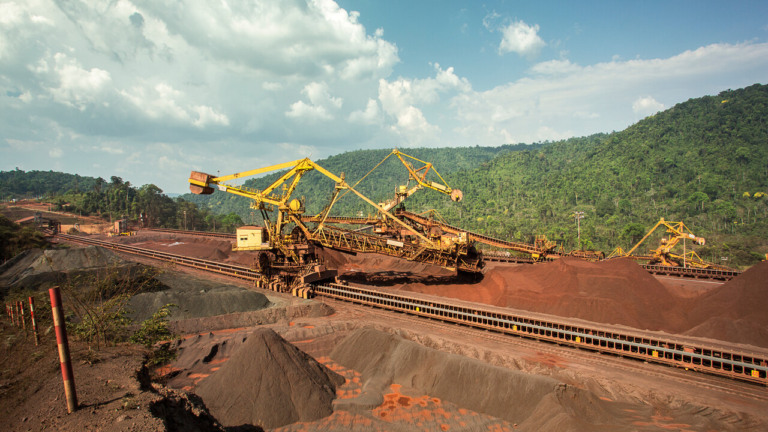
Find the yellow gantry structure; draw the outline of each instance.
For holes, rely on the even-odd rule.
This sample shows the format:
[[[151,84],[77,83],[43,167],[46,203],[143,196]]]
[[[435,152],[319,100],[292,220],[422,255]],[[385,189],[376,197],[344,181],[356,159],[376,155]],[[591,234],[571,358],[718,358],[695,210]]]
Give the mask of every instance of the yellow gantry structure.
[[[690,229],[682,222],[677,222],[667,221],[662,217],[654,227],[650,229],[642,239],[633,247],[629,251],[623,252],[619,247],[611,253],[611,256],[627,256],[632,257],[634,252],[659,228],[663,227],[669,236],[661,239],[661,243],[657,248],[650,250],[650,256],[644,258],[661,265],[668,266],[685,266],[700,267],[704,268],[709,267],[718,267],[715,265],[704,261],[693,251],[688,252],[684,251],[682,255],[672,254],[672,249],[682,241],[685,246],[685,240],[689,240],[698,245],[705,245],[705,239],[694,235]]]
[[[402,221],[392,215],[387,208],[374,202],[351,186],[345,181],[344,176],[338,176],[334,174],[308,158],[302,159],[229,175],[215,177],[211,175],[199,172],[192,172],[189,179],[191,193],[200,194],[210,194],[214,192],[214,187],[221,191],[230,193],[252,199],[251,208],[266,210],[268,205],[276,207],[278,211],[278,220],[273,227],[267,227],[275,240],[279,239],[280,235],[285,224],[290,220],[297,224],[305,233],[310,234],[297,216],[303,212],[303,204],[296,199],[289,201],[292,194],[303,175],[310,171],[315,170],[321,173],[336,183],[336,190],[345,190],[353,193],[373,207],[385,217],[396,223],[421,240],[422,246],[435,249],[440,247],[432,241]],[[289,169],[283,175],[263,190],[250,190],[246,188],[225,183],[232,180],[266,173],[285,169]],[[282,185],[286,185],[281,194],[276,190]],[[323,226],[322,220],[316,231],[322,230]]]

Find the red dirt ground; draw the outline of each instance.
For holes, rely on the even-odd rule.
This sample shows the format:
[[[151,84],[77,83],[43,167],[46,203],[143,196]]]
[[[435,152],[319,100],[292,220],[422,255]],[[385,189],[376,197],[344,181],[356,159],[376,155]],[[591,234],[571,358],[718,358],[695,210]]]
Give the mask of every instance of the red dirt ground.
[[[349,254],[325,249],[322,253],[326,266],[338,269],[343,278],[358,283],[455,298],[463,300],[603,323],[622,325],[640,329],[678,333],[764,347],[768,347],[768,294],[762,287],[768,278],[768,262],[760,263],[729,282],[718,284],[708,281],[672,280],[653,276],[631,259],[613,259],[595,263],[568,257],[551,262],[532,265],[511,265],[491,263],[486,267],[480,280],[469,277],[457,277],[451,272],[440,267],[373,254]],[[253,262],[254,253],[232,252],[230,242],[225,240],[183,236],[166,236],[142,233],[138,236],[119,239],[139,246],[207,259],[230,262],[248,266]]]
[[[768,277],[768,262],[759,263],[733,280],[719,285],[710,281],[672,281],[654,277],[630,259],[615,259],[595,263],[567,257],[552,262],[529,265],[490,264],[484,271],[482,281],[452,278],[446,270],[387,257],[369,260],[364,256],[354,256],[326,250],[327,260],[338,265],[343,276],[353,281],[401,290],[437,295],[486,304],[649,330],[685,334],[768,348],[768,292],[763,288]]]

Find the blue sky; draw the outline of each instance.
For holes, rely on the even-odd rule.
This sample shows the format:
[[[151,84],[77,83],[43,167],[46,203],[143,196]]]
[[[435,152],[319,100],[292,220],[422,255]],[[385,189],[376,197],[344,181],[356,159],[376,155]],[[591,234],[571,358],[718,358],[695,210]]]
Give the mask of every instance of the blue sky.
[[[635,58],[665,58],[710,44],[765,41],[768,36],[768,1],[643,1],[639,2],[617,1],[541,2],[506,1],[488,2],[445,1],[418,1],[407,3],[407,8],[392,7],[390,2],[371,0],[338,1],[342,7],[361,12],[359,21],[369,29],[384,28],[384,38],[397,44],[401,61],[394,68],[394,75],[421,76],[430,74],[429,62],[455,66],[457,74],[471,78],[475,90],[486,90],[524,76],[532,63],[555,59],[565,58],[582,65],[608,62],[616,58],[627,60]],[[538,56],[528,59],[509,54],[499,55],[499,33],[486,27],[483,22],[496,13],[494,24],[502,26],[516,20],[539,26],[538,34],[546,44]]]
[[[354,149],[463,146],[529,143],[621,130],[643,118],[688,99],[768,81],[768,2],[762,1],[609,1],[549,2],[258,0],[220,2],[125,0],[111,2],[34,0],[0,2],[0,169],[52,170],[106,177],[117,175],[136,184],[154,183],[167,192],[185,192],[189,170],[233,173],[308,156],[317,159]]]

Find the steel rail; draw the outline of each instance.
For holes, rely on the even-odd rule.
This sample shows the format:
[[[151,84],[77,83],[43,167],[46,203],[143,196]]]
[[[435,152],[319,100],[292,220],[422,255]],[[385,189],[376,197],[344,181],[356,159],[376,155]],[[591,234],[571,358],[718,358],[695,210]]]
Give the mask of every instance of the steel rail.
[[[682,368],[742,381],[768,385],[768,351],[759,353],[744,351],[739,347],[727,345],[717,346],[680,338],[671,338],[667,335],[595,326],[591,323],[575,324],[558,320],[554,317],[521,314],[516,311],[508,313],[476,305],[472,306],[457,304],[438,298],[427,298],[339,284],[313,284],[315,295],[461,325],[489,330],[509,335],[550,342],[557,344]],[[259,280],[260,274],[256,271],[245,267],[178,255],[78,236],[59,234],[62,239],[73,242],[98,246],[246,280]]]
[[[223,238],[231,240],[236,239],[236,234],[220,233],[205,231],[197,231],[179,230],[173,229],[151,228],[145,228],[140,231],[158,232],[162,233],[177,234],[186,235],[201,236],[210,237]]]
[[[108,241],[86,238],[85,237],[60,234],[57,236],[69,241],[89,245],[94,245],[118,251],[160,260],[192,268],[213,272],[246,280],[255,280],[259,278],[260,274],[254,270],[241,266],[196,258],[159,251],[141,248],[134,246],[109,242]]]

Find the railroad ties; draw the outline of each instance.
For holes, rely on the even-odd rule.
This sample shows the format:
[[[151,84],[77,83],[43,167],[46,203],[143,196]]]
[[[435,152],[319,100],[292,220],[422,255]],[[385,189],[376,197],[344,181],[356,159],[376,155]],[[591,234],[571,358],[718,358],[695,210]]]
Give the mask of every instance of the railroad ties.
[[[757,352],[745,351],[743,347],[729,344],[709,345],[697,340],[629,329],[604,326],[585,321],[577,324],[546,315],[519,313],[515,311],[472,303],[455,302],[439,297],[397,294],[373,289],[337,284],[314,284],[313,289],[315,295],[452,323],[465,326],[484,329],[510,335],[555,343],[561,345],[631,358],[768,386],[768,349]],[[261,275],[255,270],[240,266],[194,258],[79,236],[59,234],[60,238],[67,241],[97,246],[246,280],[259,281]]]

